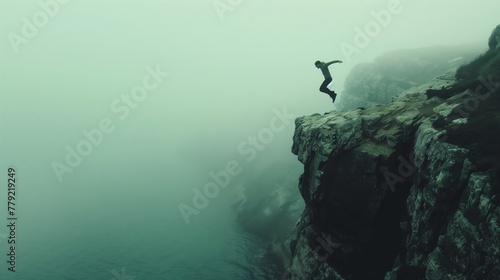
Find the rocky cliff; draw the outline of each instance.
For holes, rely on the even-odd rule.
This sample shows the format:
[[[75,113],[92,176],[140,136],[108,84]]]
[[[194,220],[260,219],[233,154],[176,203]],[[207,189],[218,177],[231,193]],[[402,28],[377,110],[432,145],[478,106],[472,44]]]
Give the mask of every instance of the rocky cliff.
[[[500,25],[499,25],[493,30],[488,43],[490,49],[499,48],[500,46]]]
[[[333,112],[297,118],[292,151],[304,165],[304,171],[300,178],[299,189],[306,205],[291,243],[292,261],[282,279],[499,279],[500,275],[500,141],[500,49],[495,46],[477,60],[457,70],[450,70],[427,83],[406,89],[389,104],[342,112]]]
[[[391,102],[392,98],[398,95],[409,88],[429,82],[435,77],[451,68],[455,68],[474,59],[476,56],[485,51],[486,47],[482,43],[457,46],[439,46],[415,49],[401,50],[388,52],[369,63],[362,63],[355,66],[346,79],[345,84],[345,89],[339,97],[336,104],[339,109],[344,110],[353,109],[359,107],[363,107],[367,108],[379,104],[385,104]]]

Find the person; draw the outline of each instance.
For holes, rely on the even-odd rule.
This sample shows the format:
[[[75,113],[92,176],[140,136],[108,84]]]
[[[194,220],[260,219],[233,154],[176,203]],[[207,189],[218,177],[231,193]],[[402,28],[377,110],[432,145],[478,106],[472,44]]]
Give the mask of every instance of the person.
[[[322,71],[323,74],[325,79],[323,83],[321,85],[319,90],[324,93],[328,94],[332,99],[333,101],[334,103],[337,95],[334,91],[330,90],[327,86],[332,82],[332,77],[328,68],[329,65],[336,63],[342,63],[342,61],[338,60],[333,61],[325,63],[318,60],[318,61],[315,62],[315,66]]]

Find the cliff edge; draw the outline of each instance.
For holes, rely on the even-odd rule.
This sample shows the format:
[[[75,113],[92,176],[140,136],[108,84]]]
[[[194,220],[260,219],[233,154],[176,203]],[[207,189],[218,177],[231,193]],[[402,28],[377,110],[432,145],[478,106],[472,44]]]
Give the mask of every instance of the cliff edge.
[[[291,243],[292,261],[282,279],[496,279],[500,273],[500,186],[500,48],[490,46],[490,51],[457,71],[451,70],[422,85],[405,90],[389,104],[342,112],[333,112],[297,118],[292,151],[304,165],[304,171],[300,178],[299,189],[306,205]]]

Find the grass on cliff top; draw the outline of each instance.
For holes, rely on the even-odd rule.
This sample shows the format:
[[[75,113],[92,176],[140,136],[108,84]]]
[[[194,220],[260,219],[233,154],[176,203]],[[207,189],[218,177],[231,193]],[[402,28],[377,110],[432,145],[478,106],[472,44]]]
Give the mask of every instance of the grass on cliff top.
[[[457,70],[456,75],[456,79],[460,82],[462,81],[467,83],[476,80],[480,77],[486,77],[492,75],[498,77],[500,76],[500,48],[499,48],[489,50],[475,60],[468,64],[462,66]]]
[[[488,80],[491,76],[494,81],[500,81],[500,48],[499,48],[489,50],[468,64],[462,65],[457,71],[455,77],[457,81],[454,85],[449,88],[436,90],[432,89],[427,90],[426,94],[430,98],[434,96],[439,96],[440,98],[447,99],[468,89],[474,90],[478,86],[480,85],[482,80]]]

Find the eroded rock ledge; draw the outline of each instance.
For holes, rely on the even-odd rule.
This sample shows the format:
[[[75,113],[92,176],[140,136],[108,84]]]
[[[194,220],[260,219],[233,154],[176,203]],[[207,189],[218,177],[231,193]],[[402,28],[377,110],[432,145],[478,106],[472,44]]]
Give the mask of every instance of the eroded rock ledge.
[[[287,273],[291,279],[496,279],[500,273],[500,209],[498,158],[494,151],[500,151],[499,139],[500,123],[498,83],[491,82],[489,87],[467,89],[446,99],[436,96],[428,99],[426,91],[450,88],[457,82],[452,71],[427,84],[406,90],[391,103],[370,108],[301,117],[297,119],[292,151],[304,165],[304,172],[300,178],[299,188],[306,205],[291,245],[292,263]]]

